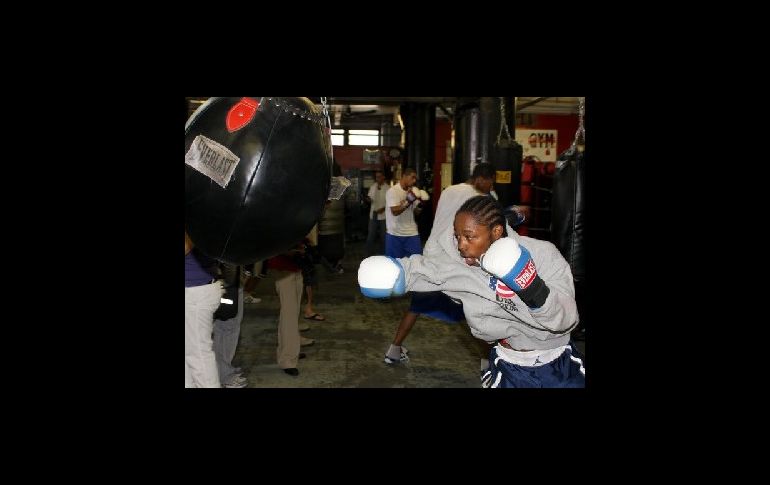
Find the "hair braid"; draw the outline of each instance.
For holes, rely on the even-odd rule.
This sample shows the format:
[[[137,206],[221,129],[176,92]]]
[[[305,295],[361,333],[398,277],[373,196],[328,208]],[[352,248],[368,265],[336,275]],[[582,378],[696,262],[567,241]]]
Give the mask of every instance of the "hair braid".
[[[469,199],[458,209],[457,214],[464,212],[469,213],[477,224],[487,226],[490,232],[495,225],[501,225],[503,229],[503,236],[507,236],[506,223],[502,208],[492,196],[480,195]]]

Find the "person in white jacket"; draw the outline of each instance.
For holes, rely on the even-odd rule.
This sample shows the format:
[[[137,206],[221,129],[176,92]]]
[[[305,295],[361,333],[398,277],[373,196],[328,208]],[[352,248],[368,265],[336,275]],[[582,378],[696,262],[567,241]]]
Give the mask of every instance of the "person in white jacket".
[[[447,296],[462,302],[466,321],[475,337],[494,345],[490,352],[489,367],[482,375],[482,387],[585,387],[585,371],[581,357],[570,341],[570,333],[577,325],[579,318],[574,297],[574,285],[569,265],[552,243],[519,235],[510,228],[498,203],[488,196],[476,196],[466,201],[457,211],[453,226],[436,235],[438,250],[398,259],[381,256],[366,258],[359,267],[358,278],[362,293],[367,297],[380,298],[402,295],[406,292],[443,291]]]

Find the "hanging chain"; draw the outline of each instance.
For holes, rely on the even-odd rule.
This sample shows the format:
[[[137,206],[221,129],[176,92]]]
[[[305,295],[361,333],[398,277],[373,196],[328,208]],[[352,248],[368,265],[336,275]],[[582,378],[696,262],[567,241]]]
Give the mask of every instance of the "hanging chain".
[[[579,97],[579,125],[575,135],[575,139],[572,146],[577,146],[579,138],[583,142],[578,144],[585,145],[585,130],[584,125],[585,103],[585,97]]]
[[[497,144],[500,145],[501,136],[504,130],[509,144],[513,141],[510,135],[509,129],[507,123],[505,109],[505,104],[504,97],[500,97],[500,104],[501,120],[500,129],[497,138]]]
[[[331,123],[327,104],[326,97],[321,97],[322,109],[323,115],[325,116],[328,126],[329,130],[331,130]]]
[[[321,97],[322,108],[322,112],[325,117],[327,126],[328,133],[328,139],[329,151],[330,159],[333,159],[333,145],[331,139],[332,128],[326,97]]]

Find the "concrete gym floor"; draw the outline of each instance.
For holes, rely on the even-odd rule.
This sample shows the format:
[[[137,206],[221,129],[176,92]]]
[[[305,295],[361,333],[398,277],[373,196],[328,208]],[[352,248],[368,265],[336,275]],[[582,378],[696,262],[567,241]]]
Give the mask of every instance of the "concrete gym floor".
[[[365,298],[360,292],[357,282],[357,270],[364,253],[364,241],[346,243],[343,274],[332,274],[321,265],[316,266],[318,285],[314,292],[314,309],[327,319],[322,322],[300,319],[310,325],[310,330],[302,332],[302,336],[316,340],[313,345],[301,348],[307,357],[298,362],[299,376],[293,377],[286,374],[276,365],[277,323],[280,304],[271,275],[260,281],[253,294],[263,300],[258,304],[245,304],[240,339],[232,365],[241,367],[249,388],[479,388],[479,352],[477,342],[464,322],[452,325],[421,315],[404,343],[409,350],[410,362],[388,367],[383,361],[384,354],[392,340],[403,313],[409,305],[409,298],[381,301]],[[585,342],[575,342],[581,351],[585,354]]]

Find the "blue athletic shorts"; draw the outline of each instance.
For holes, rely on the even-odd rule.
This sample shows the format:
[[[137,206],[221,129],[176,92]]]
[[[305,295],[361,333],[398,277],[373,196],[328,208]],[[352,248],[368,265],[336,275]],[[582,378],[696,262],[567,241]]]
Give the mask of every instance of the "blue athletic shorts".
[[[432,317],[448,323],[457,323],[465,319],[462,303],[456,303],[443,292],[413,292],[411,296],[411,302],[409,311]]]
[[[585,372],[582,356],[570,341],[570,346],[557,358],[546,364],[539,366],[524,366],[513,364],[498,358],[495,346],[491,349],[489,357],[490,368],[482,373],[482,382],[489,382],[489,387],[500,388],[585,388]]]
[[[399,258],[408,257],[415,254],[422,254],[422,250],[421,241],[419,235],[411,236],[396,236],[386,233],[385,238],[385,255],[395,258]]]

